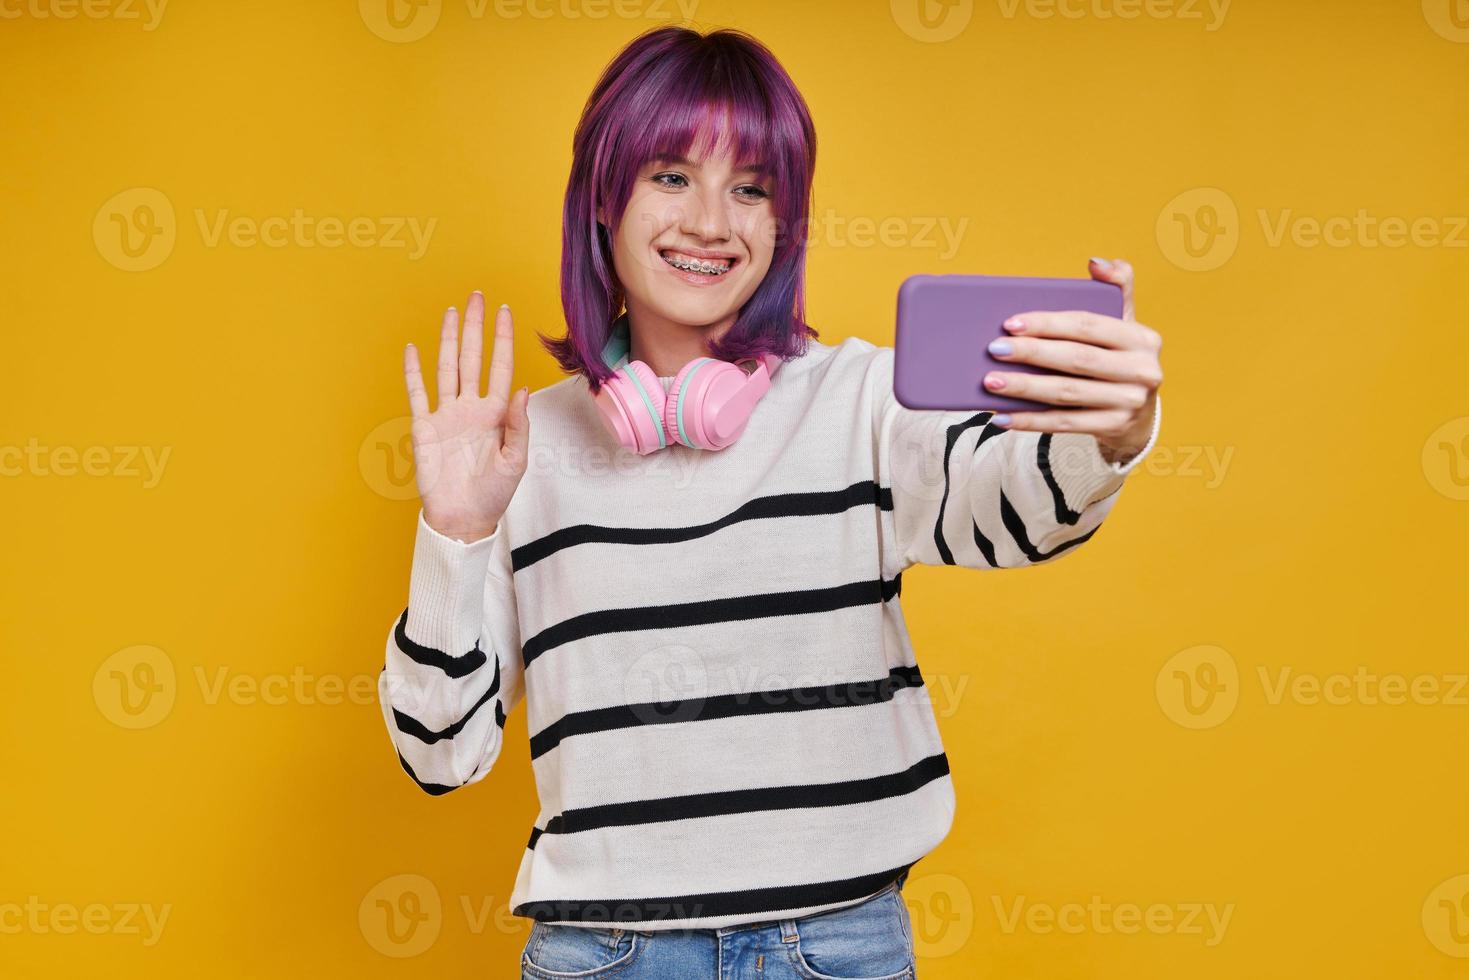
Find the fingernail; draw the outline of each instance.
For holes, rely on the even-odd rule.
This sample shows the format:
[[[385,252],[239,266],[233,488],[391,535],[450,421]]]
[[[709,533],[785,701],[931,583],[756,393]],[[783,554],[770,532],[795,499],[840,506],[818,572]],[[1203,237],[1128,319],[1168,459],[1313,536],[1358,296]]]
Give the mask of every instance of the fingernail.
[[[1111,267],[1111,263],[1102,258],[1096,257],[1091,257],[1090,262],[1104,269]]]
[[[1011,421],[1011,416],[1007,414],[999,414],[992,417],[992,422],[999,426],[1008,426]]]
[[[1013,349],[1013,345],[1008,339],[1002,338],[997,338],[989,343],[988,350],[992,353],[998,355],[1008,355],[1012,353]]]
[[[502,310],[508,310],[509,308],[508,303],[503,303],[500,308]]]
[[[1024,322],[1017,317],[1012,316],[1004,321],[1002,326],[1013,331],[1022,331],[1026,328]]]
[[[989,374],[984,379],[985,386],[993,390],[997,390],[1002,389],[1005,385],[1005,380],[1002,376],[995,374]]]

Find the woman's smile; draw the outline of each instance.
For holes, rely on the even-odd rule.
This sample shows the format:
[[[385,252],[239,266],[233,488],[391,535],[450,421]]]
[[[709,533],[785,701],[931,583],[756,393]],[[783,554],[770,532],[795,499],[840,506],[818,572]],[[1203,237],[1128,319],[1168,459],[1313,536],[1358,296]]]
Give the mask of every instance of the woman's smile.
[[[661,249],[658,254],[676,278],[694,285],[708,285],[716,283],[729,274],[739,262],[738,256],[724,252],[716,252],[700,249]]]

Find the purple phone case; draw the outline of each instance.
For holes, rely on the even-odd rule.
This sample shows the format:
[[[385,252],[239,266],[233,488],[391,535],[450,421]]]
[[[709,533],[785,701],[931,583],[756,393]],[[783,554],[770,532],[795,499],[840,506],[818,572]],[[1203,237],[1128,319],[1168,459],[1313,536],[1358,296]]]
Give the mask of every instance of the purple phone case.
[[[992,358],[986,347],[997,336],[1010,336],[1001,323],[1015,313],[1044,310],[1083,310],[1120,318],[1124,304],[1121,287],[1090,279],[1038,278],[948,274],[923,274],[907,277],[898,290],[893,394],[899,403],[911,409],[1020,411],[1053,410],[1059,406],[991,393],[981,385],[984,375],[994,368],[1014,372],[1060,374],[1064,372]]]

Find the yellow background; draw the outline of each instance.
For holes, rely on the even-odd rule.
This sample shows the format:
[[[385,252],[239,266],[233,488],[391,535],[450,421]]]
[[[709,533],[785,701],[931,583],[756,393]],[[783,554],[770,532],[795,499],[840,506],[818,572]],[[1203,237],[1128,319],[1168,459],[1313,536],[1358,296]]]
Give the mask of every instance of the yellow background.
[[[1070,0],[1065,17],[1041,2],[958,3],[930,31],[909,3],[701,1],[695,24],[747,28],[780,56],[811,105],[820,137],[808,308],[823,341],[892,342],[895,289],[919,271],[1084,276],[1087,255],[1126,256],[1136,265],[1139,319],[1164,333],[1165,452],[1136,473],[1098,538],[1057,564],[1010,573],[919,567],[905,576],[904,606],[937,707],[959,797],[956,827],[907,885],[924,977],[1469,977],[1468,704],[1463,596],[1469,464],[1469,231],[1469,10],[1437,2],[1235,0],[1220,22],[1205,4]],[[405,600],[416,507],[378,444],[399,446],[404,342],[435,351],[439,312],[477,287],[517,312],[517,386],[561,379],[533,332],[559,333],[559,218],[574,123],[597,73],[634,33],[677,16],[675,1],[541,5],[428,3],[392,29],[379,2],[176,2],[152,26],[142,4],[0,1],[4,355],[0,447],[50,447],[3,477],[5,798],[0,823],[0,976],[511,976],[529,923],[503,910],[535,811],[523,710],[510,717],[506,755],[484,783],[438,800],[419,793],[396,764],[372,690],[388,626]],[[311,218],[436,221],[426,252],[289,237],[280,248],[206,235],[221,213],[256,223],[300,210]],[[1229,909],[1228,929],[1117,931],[1106,917],[1071,932],[1009,917],[1016,904],[1064,914],[1068,903]],[[1329,704],[1275,687],[1280,677],[1352,675],[1359,670],[1439,689],[1402,704],[1371,703],[1370,680]],[[1390,248],[1363,231],[1314,245],[1299,220],[1357,217],[1421,222],[1418,240]],[[173,232],[172,252],[138,272],[118,247],[118,218]],[[385,935],[383,902],[401,911],[406,887],[425,917],[412,941]],[[118,677],[152,683],[154,718],[127,714]],[[162,933],[150,937],[128,904],[169,911]],[[1222,687],[1206,712],[1182,685],[1213,677]],[[156,190],[175,215],[140,212],[136,188]],[[93,475],[69,469],[61,447],[93,452]],[[148,486],[141,451],[169,454],[160,479]],[[59,931],[93,904],[97,930]],[[17,924],[27,903],[46,907],[39,926]],[[951,255],[938,231],[964,227]],[[886,242],[856,230],[888,221]]]

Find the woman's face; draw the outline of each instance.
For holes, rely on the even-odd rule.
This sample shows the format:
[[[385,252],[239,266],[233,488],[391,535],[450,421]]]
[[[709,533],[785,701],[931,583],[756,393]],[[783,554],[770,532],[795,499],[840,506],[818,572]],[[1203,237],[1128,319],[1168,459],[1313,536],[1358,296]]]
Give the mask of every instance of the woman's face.
[[[616,234],[613,250],[614,268],[625,292],[628,309],[636,319],[709,329],[716,337],[731,325],[768,270],[775,243],[775,219],[770,181],[749,170],[737,170],[731,157],[710,155],[694,160],[654,160],[640,171]]]

